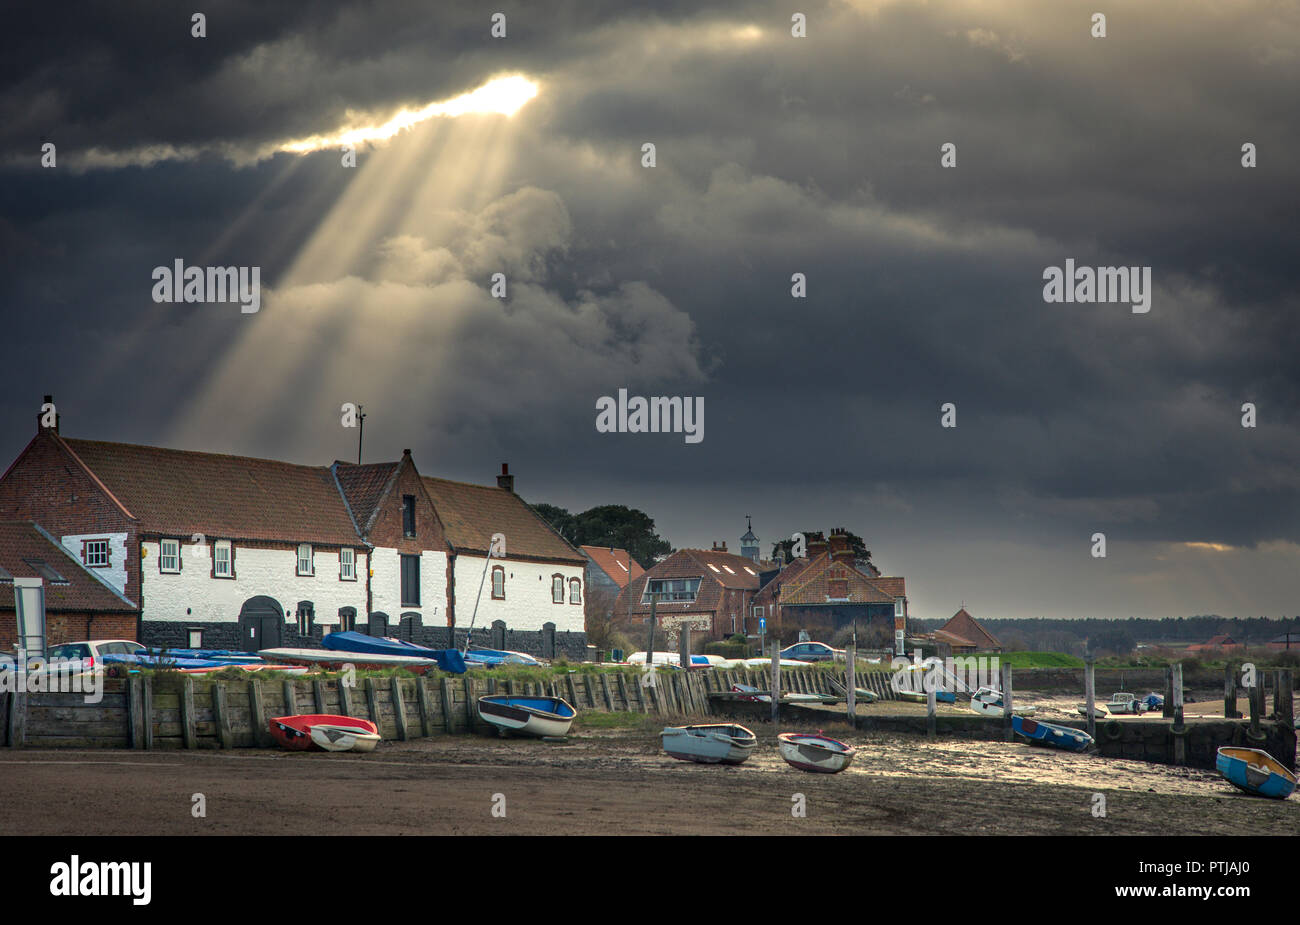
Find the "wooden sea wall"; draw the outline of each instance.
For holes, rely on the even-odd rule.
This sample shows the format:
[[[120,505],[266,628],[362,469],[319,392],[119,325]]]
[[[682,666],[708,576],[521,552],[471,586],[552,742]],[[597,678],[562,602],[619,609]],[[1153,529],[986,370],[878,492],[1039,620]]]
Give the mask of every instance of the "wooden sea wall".
[[[102,700],[90,705],[82,693],[0,693],[0,742],[9,747],[134,748],[225,748],[270,746],[268,719],[296,713],[337,713],[375,721],[386,740],[486,731],[477,713],[477,698],[494,693],[564,697],[580,711],[626,711],[667,716],[710,714],[708,692],[729,690],[735,682],[767,688],[767,675],[761,671],[657,671],[654,685],[643,684],[641,671],[574,672],[546,681],[516,681],[507,677],[479,679],[437,674],[424,678],[361,677],[350,687],[337,680],[291,679],[280,681],[253,678],[220,681],[200,676],[163,674],[104,680]],[[828,671],[782,671],[783,690],[829,693]]]

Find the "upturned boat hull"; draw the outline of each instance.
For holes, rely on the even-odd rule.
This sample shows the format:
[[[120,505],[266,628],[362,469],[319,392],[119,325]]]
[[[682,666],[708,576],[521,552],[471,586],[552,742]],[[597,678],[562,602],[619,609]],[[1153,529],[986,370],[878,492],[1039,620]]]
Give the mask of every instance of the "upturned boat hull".
[[[479,715],[484,721],[502,730],[538,737],[562,737],[567,735],[576,715],[576,710],[562,698],[490,695],[479,698],[478,707]]]
[[[1297,777],[1293,772],[1263,750],[1235,747],[1222,747],[1217,750],[1216,768],[1222,776],[1235,786],[1248,793],[1278,799],[1286,799],[1297,787]]]
[[[840,741],[821,735],[783,733],[778,736],[778,749],[783,759],[794,768],[813,773],[838,773],[851,765],[856,749]]]
[[[738,765],[744,762],[757,747],[757,738],[749,729],[736,724],[699,724],[682,727],[665,727],[661,734],[662,747],[667,754],[675,759],[697,763]]]

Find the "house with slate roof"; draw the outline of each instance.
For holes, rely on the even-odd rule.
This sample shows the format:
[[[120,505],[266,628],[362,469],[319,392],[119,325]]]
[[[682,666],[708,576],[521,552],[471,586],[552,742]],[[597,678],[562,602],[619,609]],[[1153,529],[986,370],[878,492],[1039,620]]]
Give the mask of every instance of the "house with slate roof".
[[[513,492],[513,478],[504,471],[495,488],[422,477],[408,451],[395,463],[311,466],[254,458],[62,437],[57,419],[52,427],[43,427],[0,478],[0,520],[33,521],[129,604],[138,615],[138,632],[119,634],[148,644],[245,649],[313,645],[327,632],[346,628],[443,647],[459,642],[471,617],[481,578],[488,578],[475,626],[501,621],[495,632],[547,630],[549,642],[515,641],[539,654],[555,654],[558,632],[568,655],[586,651],[582,609],[585,557],[561,538]],[[504,557],[492,557],[492,576],[484,575],[492,534],[504,534]],[[49,642],[66,641],[50,631]]]

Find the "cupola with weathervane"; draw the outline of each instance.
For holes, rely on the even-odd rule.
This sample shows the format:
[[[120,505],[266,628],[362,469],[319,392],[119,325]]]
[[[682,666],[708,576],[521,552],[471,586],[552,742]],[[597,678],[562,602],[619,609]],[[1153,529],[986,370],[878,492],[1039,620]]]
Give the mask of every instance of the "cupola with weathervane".
[[[759,538],[752,532],[752,518],[747,514],[747,531],[740,539],[740,556],[748,558],[757,564],[759,560],[760,550]]]

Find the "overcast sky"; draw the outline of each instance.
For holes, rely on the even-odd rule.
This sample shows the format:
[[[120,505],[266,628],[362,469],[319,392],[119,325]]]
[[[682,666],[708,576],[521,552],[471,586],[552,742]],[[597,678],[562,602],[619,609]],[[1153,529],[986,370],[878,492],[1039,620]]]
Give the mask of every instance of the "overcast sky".
[[[340,426],[342,402],[365,404],[365,460],[393,459],[409,446],[422,473],[488,483],[507,460],[523,497],[579,510],[609,502],[645,509],[674,546],[736,545],[749,513],[765,547],[796,530],[843,526],[863,536],[885,574],[905,575],[914,616],[1057,617],[1300,614],[1300,308],[1297,239],[1300,4],[1163,0],[1133,4],[956,0],[800,3],[204,4],[207,37],[193,37],[189,12],[133,2],[10,11],[0,42],[0,458],[6,466],[32,436],[42,394],[54,393],[66,435],[321,463],[356,457],[357,432]],[[434,115],[383,141],[359,144],[352,168],[334,142],[311,154],[294,147],[457,98],[507,74],[532,80],[538,93],[515,111]],[[704,436],[597,433],[596,400],[623,388],[633,395],[704,397]],[[153,269],[186,266],[260,266],[263,305],[154,303]],[[1045,303],[1043,270],[1076,265],[1151,267],[1151,305]],[[506,38],[491,37],[491,10],[506,13]],[[791,297],[792,273],[807,275],[807,298]],[[1241,427],[1243,402],[1257,405],[1257,427]],[[1094,11],[1107,12],[1106,38],[1092,37]],[[794,10],[806,14],[806,38],[790,35]],[[957,427],[940,427],[943,403],[955,403]],[[1107,558],[1092,557],[1093,533],[1105,533]],[[506,275],[507,299],[489,293],[496,272]],[[1242,167],[1244,143],[1256,145],[1258,167]],[[956,145],[956,167],[940,166],[943,144]],[[43,143],[55,144],[56,167],[41,167]],[[641,166],[644,143],[656,145],[656,166]]]

